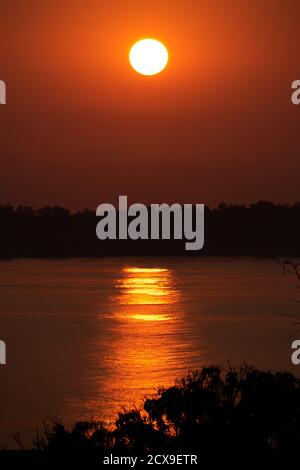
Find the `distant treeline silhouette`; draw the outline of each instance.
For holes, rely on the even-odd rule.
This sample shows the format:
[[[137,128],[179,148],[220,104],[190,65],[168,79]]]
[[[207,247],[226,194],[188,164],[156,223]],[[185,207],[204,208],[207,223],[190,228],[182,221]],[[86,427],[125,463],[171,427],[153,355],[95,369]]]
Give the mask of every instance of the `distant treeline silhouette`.
[[[217,458],[232,464],[240,462],[239,468],[244,468],[244,463],[252,457],[257,463],[264,457],[271,461],[298,455],[300,444],[300,381],[288,372],[276,373],[261,371],[244,364],[241,368],[228,367],[224,372],[217,366],[203,368],[176,382],[174,386],[159,389],[156,395],[144,401],[143,410],[136,409],[120,412],[114,425],[110,428],[98,421],[79,422],[69,429],[59,420],[48,421],[34,442],[32,448],[48,459],[61,458],[64,454],[69,460],[84,456],[87,460],[95,460],[99,464],[105,455],[126,456],[126,455],[143,456],[149,454],[195,454],[199,456],[199,464],[207,461],[211,463]],[[21,442],[20,437],[16,436],[17,441]]]
[[[74,213],[60,206],[51,206],[38,209],[23,206],[15,207],[9,204],[0,205],[0,258],[23,257],[95,257],[109,256],[202,255],[260,255],[264,256],[283,255],[300,255],[300,201],[291,205],[283,204],[278,205],[267,201],[261,201],[248,206],[221,204],[216,208],[205,207],[205,242],[203,250],[196,252],[187,252],[184,248],[184,241],[178,240],[110,240],[100,241],[96,236],[96,225],[99,220],[93,211],[87,209]]]

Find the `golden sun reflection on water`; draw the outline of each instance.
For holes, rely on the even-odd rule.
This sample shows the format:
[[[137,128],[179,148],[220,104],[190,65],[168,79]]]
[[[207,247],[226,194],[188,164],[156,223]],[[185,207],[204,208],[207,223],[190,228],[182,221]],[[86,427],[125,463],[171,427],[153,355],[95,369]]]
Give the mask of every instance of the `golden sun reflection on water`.
[[[115,298],[115,302],[121,307],[117,312],[117,316],[124,318],[140,321],[165,321],[174,319],[175,313],[170,310],[165,314],[159,306],[177,304],[179,298],[179,294],[176,288],[172,273],[169,269],[163,268],[147,268],[127,267],[122,270],[122,277],[116,281],[115,285],[118,293]]]
[[[186,370],[185,358],[186,344],[182,337],[183,314],[180,294],[174,273],[171,269],[154,267],[132,267],[121,268],[114,284],[114,293],[111,299],[112,310],[109,317],[113,324],[113,334],[110,340],[110,350],[106,360],[108,373],[100,385],[106,397],[111,398],[101,405],[105,406],[104,415],[109,416],[115,416],[117,411],[123,406],[128,406],[141,403],[146,394],[153,393],[158,386],[173,384],[176,377],[180,376],[182,370]],[[174,373],[170,377],[170,369]]]

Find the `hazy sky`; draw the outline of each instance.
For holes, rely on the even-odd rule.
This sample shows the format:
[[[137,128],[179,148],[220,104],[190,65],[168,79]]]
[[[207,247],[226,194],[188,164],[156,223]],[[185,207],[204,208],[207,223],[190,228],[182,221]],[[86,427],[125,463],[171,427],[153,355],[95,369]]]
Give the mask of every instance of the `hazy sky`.
[[[61,204],[74,209],[86,207],[94,208],[102,202],[115,201],[118,194],[127,194],[132,202],[198,202],[216,204],[220,201],[247,203],[260,199],[270,199],[281,202],[300,200],[300,108],[291,104],[291,82],[300,78],[300,27],[300,0],[208,0],[160,1],[136,0],[2,0],[0,8],[0,78],[7,82],[7,106],[0,106],[0,146],[1,168],[0,202],[36,205]],[[143,37],[154,37],[162,40],[168,48],[170,55],[169,67],[157,77],[143,77],[132,70],[127,59],[131,44]]]

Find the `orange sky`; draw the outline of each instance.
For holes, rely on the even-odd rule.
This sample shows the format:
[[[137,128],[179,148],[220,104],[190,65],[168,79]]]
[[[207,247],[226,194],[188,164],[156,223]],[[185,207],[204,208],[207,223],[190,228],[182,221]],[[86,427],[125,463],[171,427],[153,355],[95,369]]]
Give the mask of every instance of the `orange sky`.
[[[7,106],[0,106],[0,145],[1,169],[0,201],[39,206],[47,204],[61,204],[74,209],[86,207],[94,208],[102,202],[116,201],[118,194],[127,194],[132,202],[200,202],[214,205],[220,201],[246,203],[261,199],[280,201],[300,200],[300,164],[299,151],[300,107],[292,106],[290,98],[292,81],[300,78],[300,63],[298,47],[300,40],[300,4],[298,0],[232,0],[186,1],[76,0],[3,0],[1,4],[0,43],[0,78],[7,83]],[[140,37],[154,37],[162,40],[170,51],[169,67],[157,77],[144,77],[137,74],[128,66],[129,47]]]

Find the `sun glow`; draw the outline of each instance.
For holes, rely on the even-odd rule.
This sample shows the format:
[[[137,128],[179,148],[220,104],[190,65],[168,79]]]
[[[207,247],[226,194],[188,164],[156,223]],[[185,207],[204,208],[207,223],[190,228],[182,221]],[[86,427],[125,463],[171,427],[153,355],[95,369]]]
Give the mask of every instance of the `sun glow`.
[[[143,75],[150,76],[155,75],[161,72],[167,66],[168,60],[168,52],[166,48],[160,41],[153,39],[144,39],[139,41],[133,45],[130,51],[129,56],[130,63],[134,70],[139,73]]]

